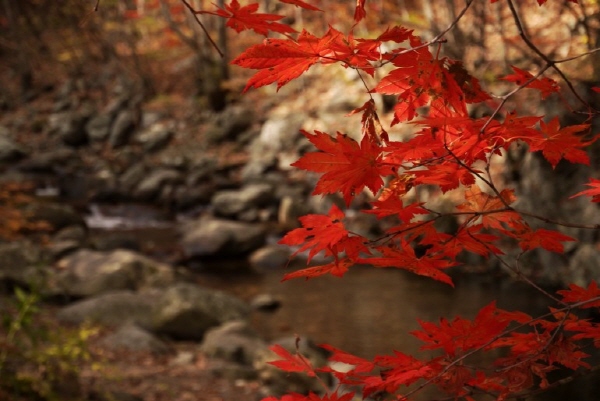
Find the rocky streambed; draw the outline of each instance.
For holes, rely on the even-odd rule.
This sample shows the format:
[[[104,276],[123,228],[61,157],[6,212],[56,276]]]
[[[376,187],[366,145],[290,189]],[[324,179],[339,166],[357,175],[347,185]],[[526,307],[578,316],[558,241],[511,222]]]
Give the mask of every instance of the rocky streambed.
[[[349,105],[333,102],[318,115],[301,107],[238,103],[217,114],[199,111],[182,117],[145,105],[136,91],[126,85],[116,85],[108,101],[87,98],[71,83],[24,111],[7,115],[0,120],[0,184],[33,183],[33,198],[18,207],[29,222],[46,222],[50,228],[43,237],[38,234],[0,243],[0,283],[6,295],[16,286],[34,290],[56,310],[55,317],[64,325],[90,324],[110,328],[101,344],[109,349],[168,356],[165,363],[196,369],[199,356],[224,363],[213,365],[215,374],[231,383],[247,383],[248,398],[315,389],[315,381],[279,372],[266,362],[275,356],[267,348],[273,341],[295,347],[294,333],[325,341],[368,357],[389,350],[397,344],[415,347],[398,336],[415,328],[395,322],[416,322],[415,317],[434,320],[441,315],[469,315],[474,296],[484,304],[490,295],[506,294],[505,284],[469,281],[452,294],[439,287],[424,298],[422,282],[391,272],[366,273],[360,268],[341,284],[328,278],[310,284],[299,282],[275,286],[289,262],[291,251],[275,243],[284,232],[298,226],[297,217],[309,213],[325,213],[339,199],[310,197],[315,178],[290,168],[290,163],[312,147],[299,133],[299,128],[320,128],[321,121],[330,121]],[[548,277],[552,283],[583,282],[598,276],[598,250],[591,242],[569,250],[571,257],[552,269]],[[365,236],[380,236],[386,225],[372,216],[349,213],[348,228]],[[524,291],[521,301],[511,295],[509,308],[538,308],[538,299]],[[300,342],[315,363],[325,363],[324,355],[307,341]],[[401,311],[396,319],[387,319],[390,306]],[[178,344],[193,344],[192,351],[178,352]],[[360,199],[352,208],[360,207]]]
[[[62,89],[0,118],[0,186],[30,186],[26,201],[6,200],[6,206],[19,211],[27,225],[44,224],[42,233],[35,230],[29,235],[16,235],[0,243],[0,288],[3,294],[2,311],[8,311],[14,287],[36,292],[61,326],[80,327],[87,324],[102,328],[103,339],[96,341],[105,351],[159,355],[168,366],[186,366],[193,370],[200,358],[211,366],[210,378],[226,378],[231,387],[242,381],[250,398],[293,391],[316,390],[314,381],[297,375],[288,375],[265,363],[275,357],[268,348],[272,341],[295,348],[294,333],[283,330],[284,338],[272,338],[256,331],[255,316],[277,309],[280,301],[267,293],[219,288],[214,279],[229,281],[241,276],[259,276],[287,265],[291,250],[275,245],[278,236],[297,225],[297,217],[308,212],[326,212],[335,199],[317,200],[310,198],[311,178],[291,170],[289,164],[310,147],[297,131],[309,117],[280,108],[263,118],[256,104],[234,104],[223,113],[181,118],[143,105],[137,91],[124,85],[115,87],[108,101],[90,98],[69,81]],[[324,354],[307,341],[301,341],[306,353],[318,364],[325,363]],[[210,399],[210,390],[201,388],[197,399]],[[129,395],[149,400],[151,396],[130,391]],[[180,354],[178,344],[194,344]],[[377,221],[371,220],[365,229],[375,229]],[[76,382],[88,383],[83,373]],[[93,387],[95,397],[105,397]],[[206,377],[201,368],[197,374]]]

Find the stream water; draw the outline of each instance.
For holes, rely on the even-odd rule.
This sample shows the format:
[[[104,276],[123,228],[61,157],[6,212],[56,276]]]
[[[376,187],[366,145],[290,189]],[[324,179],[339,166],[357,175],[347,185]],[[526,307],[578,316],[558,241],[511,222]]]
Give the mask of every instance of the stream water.
[[[418,319],[437,323],[441,317],[452,318],[458,315],[472,319],[480,308],[495,300],[500,308],[523,311],[535,315],[548,312],[549,300],[530,286],[503,278],[475,274],[460,276],[455,279],[455,288],[397,270],[359,267],[351,269],[343,278],[326,276],[311,280],[294,280],[282,283],[283,270],[258,274],[233,272],[225,266],[221,266],[229,273],[219,274],[196,273],[193,278],[200,284],[227,291],[248,301],[258,294],[270,294],[281,302],[281,307],[273,313],[254,312],[252,325],[264,338],[271,340],[297,334],[302,338],[310,338],[316,343],[327,343],[365,358],[370,358],[377,354],[388,354],[395,350],[416,355],[421,344],[410,332],[419,329]],[[600,397],[600,377],[597,372],[591,376],[539,396],[535,401],[597,401]],[[153,227],[123,227],[127,234],[142,240],[142,251],[159,254],[161,247],[169,246],[175,237],[171,228],[161,225]],[[115,233],[116,228],[111,231],[96,231],[105,235]]]

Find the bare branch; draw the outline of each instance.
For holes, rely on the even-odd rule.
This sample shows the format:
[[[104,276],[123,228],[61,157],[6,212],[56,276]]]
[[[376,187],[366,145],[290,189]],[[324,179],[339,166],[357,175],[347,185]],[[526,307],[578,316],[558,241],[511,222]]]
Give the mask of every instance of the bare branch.
[[[181,0],[182,2],[188,9],[193,16],[196,21],[203,31],[211,44],[215,49],[221,57],[225,57],[224,53],[222,52],[216,43],[212,38],[210,34],[200,19],[198,18],[196,10],[186,1],[188,0]]]

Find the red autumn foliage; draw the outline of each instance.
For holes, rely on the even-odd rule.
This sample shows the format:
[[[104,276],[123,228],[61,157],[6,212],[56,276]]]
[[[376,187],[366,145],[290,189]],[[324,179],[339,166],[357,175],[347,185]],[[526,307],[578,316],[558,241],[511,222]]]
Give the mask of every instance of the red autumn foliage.
[[[285,39],[268,38],[244,51],[232,61],[233,65],[258,71],[248,81],[244,91],[275,83],[278,89],[302,75],[313,66],[337,64],[378,80],[371,88],[365,82],[365,95],[382,94],[396,97],[392,124],[411,123],[416,128],[413,136],[403,141],[391,140],[380,120],[372,97],[350,114],[361,114],[361,138],[357,140],[339,132],[334,136],[318,131],[301,133],[316,147],[292,165],[320,175],[313,194],[320,195],[339,193],[349,207],[358,194],[368,190],[374,197],[361,212],[396,220],[379,239],[371,240],[346,229],[345,212],[335,205],[327,215],[308,215],[300,218],[301,227],[287,233],[279,243],[298,247],[297,253],[308,251],[308,262],[322,252],[328,261],[287,274],[283,279],[312,278],[327,274],[341,277],[356,264],[366,264],[378,268],[397,268],[453,286],[448,269],[460,264],[457,257],[464,252],[495,258],[509,249],[519,256],[538,248],[557,253],[564,253],[564,243],[575,240],[559,231],[535,227],[530,220],[550,220],[519,209],[514,189],[498,187],[490,171],[491,160],[506,153],[510,147],[526,145],[527,152],[538,152],[554,169],[561,161],[588,166],[591,161],[585,149],[599,137],[589,123],[561,126],[557,117],[519,115],[516,110],[505,110],[507,98],[526,88],[540,90],[542,100],[560,91],[559,82],[541,74],[553,67],[573,92],[573,85],[556,65],[576,59],[552,60],[522,33],[523,43],[546,63],[537,75],[513,66],[514,73],[501,78],[518,86],[498,102],[459,61],[438,55],[446,31],[427,42],[402,26],[389,27],[381,34],[358,39],[352,30],[346,34],[330,26],[322,37],[303,30],[297,35],[281,24],[282,16],[257,13],[258,4],[241,5],[233,0],[221,10],[200,12],[228,18],[227,25],[238,32],[249,28],[260,34],[284,33]],[[421,329],[411,333],[423,343],[422,349],[439,351],[435,356],[417,357],[398,351],[368,360],[325,344],[321,346],[331,353],[330,361],[350,365],[348,370],[338,371],[331,367],[313,367],[306,358],[275,345],[272,349],[280,359],[271,363],[288,372],[303,372],[316,378],[321,371],[335,376],[339,385],[333,389],[324,385],[324,394],[287,394],[280,398],[268,397],[264,401],[349,401],[355,394],[344,390],[344,385],[362,389],[362,397],[391,394],[398,400],[407,400],[427,386],[435,386],[450,399],[473,401],[482,394],[492,399],[525,398],[529,393],[555,385],[548,373],[560,369],[574,372],[593,368],[585,347],[600,347],[600,323],[587,318],[580,310],[600,308],[600,290],[594,281],[585,288],[571,283],[568,289],[550,294],[522,275],[514,265],[504,261],[505,266],[553,300],[557,304],[544,315],[536,317],[497,308],[494,302],[482,308],[473,320],[461,317],[442,319],[437,323],[420,321]],[[434,210],[427,204],[406,195],[424,184],[435,187],[442,193],[457,190],[451,212]],[[600,202],[600,180],[590,179],[587,188],[571,197],[591,196],[593,202]],[[460,224],[454,233],[439,231],[435,225],[438,218],[453,215]],[[470,365],[467,358],[477,353],[489,353],[494,360],[492,368]],[[480,103],[496,108],[490,115],[478,118],[469,115],[470,105]],[[367,19],[367,0],[357,0],[354,16],[355,25]],[[311,3],[299,0],[280,0],[308,11],[321,11]],[[513,0],[506,0],[517,26],[521,24]],[[586,104],[589,122],[599,112]]]

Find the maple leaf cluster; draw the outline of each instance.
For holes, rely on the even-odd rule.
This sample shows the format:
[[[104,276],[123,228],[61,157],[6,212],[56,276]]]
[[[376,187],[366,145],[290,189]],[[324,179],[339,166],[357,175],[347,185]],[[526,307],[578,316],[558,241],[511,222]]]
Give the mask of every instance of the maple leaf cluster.
[[[498,102],[459,61],[438,55],[443,36],[426,42],[406,27],[395,26],[365,39],[330,27],[321,37],[304,30],[299,33],[281,22],[282,16],[258,12],[258,3],[241,6],[237,0],[233,1],[215,11],[198,11],[228,19],[227,25],[238,32],[249,29],[267,37],[260,43],[249,47],[231,62],[236,66],[256,70],[243,91],[275,83],[279,89],[316,65],[339,65],[369,76],[377,83],[365,87],[366,102],[349,114],[361,114],[361,134],[359,140],[338,131],[334,136],[322,131],[301,132],[316,148],[291,165],[319,175],[313,195],[339,194],[349,208],[357,195],[367,191],[373,196],[367,207],[360,211],[392,222],[380,238],[368,238],[347,229],[344,210],[334,205],[327,215],[310,214],[300,218],[301,227],[286,233],[279,243],[297,247],[296,254],[306,252],[309,265],[318,253],[325,255],[327,261],[286,274],[284,280],[330,275],[341,277],[354,265],[370,265],[376,268],[395,268],[453,285],[448,269],[460,264],[460,255],[468,251],[486,258],[495,257],[518,275],[519,271],[501,258],[508,248],[520,255],[538,249],[563,254],[565,242],[575,241],[560,231],[537,227],[532,220],[547,221],[531,211],[518,210],[515,190],[499,187],[490,171],[491,161],[517,145],[538,153],[554,168],[561,162],[590,165],[587,149],[598,137],[587,123],[562,127],[558,117],[522,116],[513,110],[504,110],[505,102]],[[443,319],[438,323],[420,322],[421,330],[411,333],[424,343],[422,350],[438,350],[441,355],[423,360],[394,350],[394,354],[367,360],[326,345],[322,346],[332,354],[331,361],[351,365],[349,371],[313,367],[307,359],[277,346],[272,349],[281,359],[272,363],[285,370],[315,376],[323,371],[336,377],[340,386],[321,395],[287,394],[281,401],[351,400],[355,394],[341,390],[344,385],[361,387],[363,398],[378,394],[395,394],[403,400],[428,385],[436,386],[451,397],[473,401],[475,395],[486,394],[500,400],[552,385],[547,374],[559,368],[575,370],[590,367],[583,348],[587,342],[600,347],[600,323],[578,316],[577,310],[600,308],[600,291],[594,281],[586,288],[574,285],[553,295],[544,292],[558,304],[544,316],[532,317],[524,313],[501,310],[493,303],[483,307],[473,320],[461,318]],[[536,73],[512,66],[513,73],[499,78],[517,86],[510,94],[526,89],[539,91],[541,99],[560,94],[559,82],[542,75],[555,63],[546,57],[547,67]],[[379,118],[373,94],[395,96],[392,124],[411,124],[415,133],[404,141],[391,141]],[[452,210],[439,211],[419,200],[418,191],[423,185],[442,193],[454,191]],[[468,364],[470,355],[487,352],[497,354],[494,370]],[[587,189],[570,197],[588,196],[600,203],[600,180],[591,179]],[[495,110],[491,116],[476,118],[469,114],[470,105],[483,103]],[[459,226],[452,232],[439,231],[435,223],[447,216],[455,218]],[[322,12],[311,1],[281,0],[311,12]],[[354,17],[357,24],[366,17],[366,0],[357,0]],[[271,33],[283,34],[283,38],[269,37]]]

